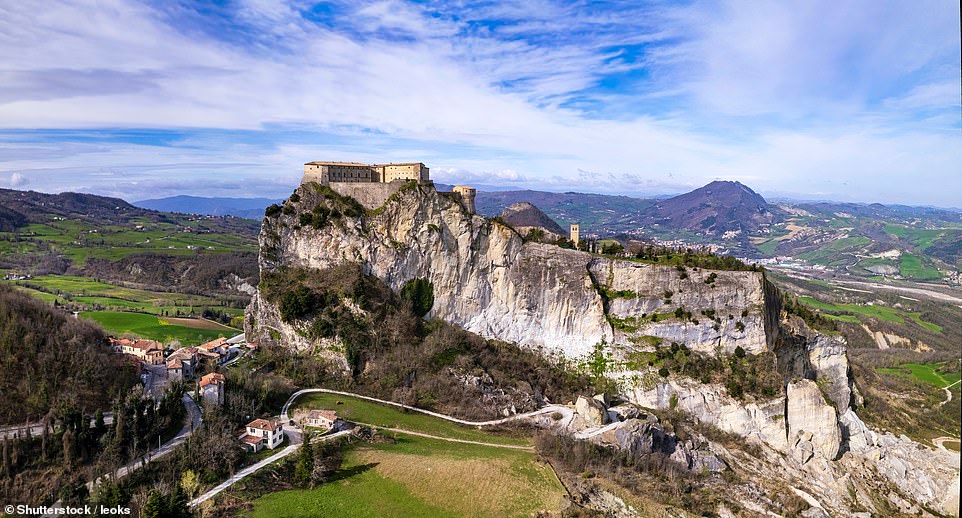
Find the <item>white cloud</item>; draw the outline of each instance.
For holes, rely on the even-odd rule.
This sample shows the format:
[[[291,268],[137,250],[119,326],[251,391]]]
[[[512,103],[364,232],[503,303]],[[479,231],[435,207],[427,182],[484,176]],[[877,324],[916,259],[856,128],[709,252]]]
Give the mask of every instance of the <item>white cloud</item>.
[[[912,5],[767,4],[723,1],[720,14],[700,4],[686,8],[645,7],[625,13],[577,12],[578,3],[496,4],[463,10],[457,19],[428,12],[424,5],[390,1],[363,4],[344,15],[342,32],[316,26],[299,16],[299,5],[263,0],[242,2],[235,16],[258,31],[248,46],[190,28],[171,26],[176,16],[124,0],[90,3],[77,0],[39,11],[26,4],[11,4],[0,18],[0,128],[203,128],[263,130],[264,144],[246,145],[188,139],[166,146],[14,142],[0,147],[0,171],[22,171],[39,185],[71,182],[80,188],[120,191],[162,185],[172,175],[232,191],[246,179],[276,177],[267,188],[285,190],[283,181],[295,182],[300,164],[310,159],[425,160],[443,181],[499,182],[526,187],[651,194],[697,186],[716,178],[747,179],[757,190],[826,191],[867,200],[947,204],[962,197],[959,183],[934,189],[917,182],[903,190],[904,179],[959,173],[958,133],[936,116],[907,124],[903,111],[958,102],[957,64],[943,65],[947,54],[957,53],[958,15],[937,3],[913,12]],[[635,70],[644,65],[651,74],[649,90],[641,93],[599,92],[592,99],[626,111],[609,119],[561,107],[607,73]],[[316,145],[275,141],[269,134],[277,127],[302,129],[320,139]],[[632,105],[662,99],[670,115],[636,115]],[[626,58],[619,45],[653,43],[636,62]],[[792,121],[792,130],[747,116],[773,113]],[[476,21],[495,18],[506,22],[495,27],[466,28]],[[915,72],[925,77],[924,85],[906,79]],[[344,136],[335,143],[322,141],[333,134]],[[888,101],[866,109],[876,98]]]
[[[17,188],[21,188],[25,186],[29,183],[28,179],[23,175],[19,173],[12,173],[9,178],[9,183],[10,187]]]

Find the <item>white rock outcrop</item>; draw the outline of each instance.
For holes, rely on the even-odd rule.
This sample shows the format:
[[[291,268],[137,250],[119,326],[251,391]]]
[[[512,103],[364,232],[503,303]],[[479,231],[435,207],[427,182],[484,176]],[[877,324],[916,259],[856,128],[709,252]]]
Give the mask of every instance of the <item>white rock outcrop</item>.
[[[262,227],[260,265],[263,272],[282,267],[327,268],[346,262],[355,263],[397,291],[413,278],[427,278],[434,286],[435,303],[428,317],[438,317],[481,335],[563,354],[572,358],[584,357],[599,343],[634,346],[631,338],[645,334],[686,344],[693,349],[712,352],[719,347],[729,352],[739,345],[751,353],[765,350],[767,342],[764,324],[764,278],[760,272],[717,271],[711,283],[707,283],[709,270],[689,271],[686,279],[674,268],[599,257],[591,254],[523,240],[514,229],[467,212],[457,199],[437,192],[430,186],[409,186],[390,198],[384,206],[359,218],[342,217],[320,229],[298,225],[297,214],[310,211],[320,198],[310,183],[301,187],[295,213],[266,218]],[[271,321],[261,302],[250,307],[255,321],[270,325]],[[681,307],[697,315],[698,324],[669,315]],[[716,310],[721,324],[714,329],[715,322],[698,314],[700,310]],[[657,312],[665,316],[658,322],[643,322],[643,315]],[[615,326],[610,322],[628,320],[631,324]],[[627,296],[605,297],[615,291]]]
[[[788,442],[791,447],[802,450],[810,448],[806,443],[814,447],[814,452],[827,460],[834,460],[838,456],[842,439],[836,409],[827,402],[817,384],[810,380],[804,379],[787,384],[786,411]]]

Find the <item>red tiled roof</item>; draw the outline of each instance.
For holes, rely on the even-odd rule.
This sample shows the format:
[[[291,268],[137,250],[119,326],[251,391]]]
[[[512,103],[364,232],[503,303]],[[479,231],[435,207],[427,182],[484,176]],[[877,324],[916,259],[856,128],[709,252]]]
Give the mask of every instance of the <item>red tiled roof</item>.
[[[308,414],[308,419],[315,419],[319,417],[322,417],[331,421],[335,421],[337,419],[337,415],[336,411],[330,410],[313,410]]]
[[[212,341],[203,344],[198,347],[208,351],[220,347],[221,347],[225,344],[226,338],[221,337]]]
[[[279,423],[273,420],[255,419],[255,420],[247,424],[247,428],[253,428],[262,430],[275,431]]]
[[[241,441],[251,445],[255,445],[264,440],[262,437],[252,435],[248,435],[244,434],[240,439]]]
[[[225,378],[222,374],[216,373],[209,373],[201,378],[199,383],[200,387],[204,387],[211,384],[215,384],[216,385],[224,382]]]

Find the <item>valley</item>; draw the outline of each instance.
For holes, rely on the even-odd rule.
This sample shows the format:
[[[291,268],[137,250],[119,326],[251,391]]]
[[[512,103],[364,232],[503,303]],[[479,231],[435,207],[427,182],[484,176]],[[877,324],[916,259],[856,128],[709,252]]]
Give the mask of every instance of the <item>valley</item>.
[[[719,226],[722,236],[691,228],[663,235],[658,222],[634,232],[598,234],[602,219],[590,220],[580,245],[567,240],[565,223],[535,204],[514,205],[491,219],[470,213],[456,196],[407,183],[380,206],[358,208],[349,196],[308,183],[267,214],[256,240],[235,218],[185,216],[132,209],[139,221],[176,221],[148,241],[131,241],[142,231],[107,222],[112,216],[76,206],[72,216],[30,214],[1,238],[21,248],[1,255],[4,285],[103,329],[108,335],[153,340],[176,349],[239,335],[258,346],[200,371],[226,376],[227,396],[221,405],[204,404],[193,440],[173,446],[143,467],[128,468],[118,485],[140,506],[157,487],[183,488],[184,508],[208,516],[302,516],[308,510],[352,515],[521,516],[543,512],[593,512],[648,516],[666,512],[762,509],[793,515],[818,505],[836,514],[867,508],[884,515],[903,513],[914,498],[928,498],[926,506],[954,505],[922,496],[922,487],[951,485],[951,450],[958,451],[960,392],[957,344],[962,338],[958,289],[937,278],[922,279],[926,265],[946,266],[923,252],[952,236],[945,232],[918,233],[886,226],[894,240],[906,238],[907,271],[888,274],[841,267],[841,258],[876,249],[879,239],[849,235],[823,243],[811,237],[813,222],[780,218],[781,203],[756,228]],[[280,413],[286,439],[275,449],[239,453],[235,430],[255,416],[270,420]],[[772,255],[807,239],[819,245],[786,262],[724,256],[723,252],[755,246]],[[187,425],[185,407],[171,403],[162,411],[165,438]],[[306,427],[306,418],[318,408],[336,412],[340,428]],[[897,463],[913,466],[921,478],[897,490]],[[72,429],[66,416],[57,416],[48,430],[61,438]],[[344,391],[302,394],[288,410],[283,401],[312,386]],[[124,447],[134,456],[161,452],[136,441]],[[571,210],[577,195],[557,196],[552,210]],[[361,395],[435,412],[444,418],[364,399]],[[785,468],[812,478],[787,483],[776,470]],[[41,228],[25,220],[36,217],[64,218]],[[173,472],[196,474],[197,483],[173,480]],[[915,447],[948,454],[925,459]],[[308,430],[318,435],[307,449],[301,442]],[[180,238],[174,249],[148,245]],[[829,483],[831,477],[852,477],[847,486]],[[90,498],[110,502],[106,487]],[[649,204],[646,211],[664,210],[665,200]],[[495,426],[469,426],[458,422],[500,422]],[[111,452],[115,467],[130,461]],[[108,239],[81,239],[80,231]],[[229,484],[238,469],[246,476]]]

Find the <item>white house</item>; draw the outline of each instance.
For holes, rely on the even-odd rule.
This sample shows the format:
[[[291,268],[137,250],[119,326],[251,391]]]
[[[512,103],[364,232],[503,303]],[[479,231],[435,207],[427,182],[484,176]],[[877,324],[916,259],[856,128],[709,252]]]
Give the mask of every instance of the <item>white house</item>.
[[[282,443],[284,437],[283,424],[276,420],[256,419],[246,425],[245,433],[239,437],[245,450],[256,452],[266,447],[270,449],[274,449]]]
[[[209,373],[201,378],[199,385],[199,389],[202,397],[206,400],[218,405],[223,405],[225,400],[225,378],[222,374],[216,373]]]
[[[308,414],[305,425],[309,426],[329,429],[333,427],[338,418],[336,412],[331,410],[313,410]]]

